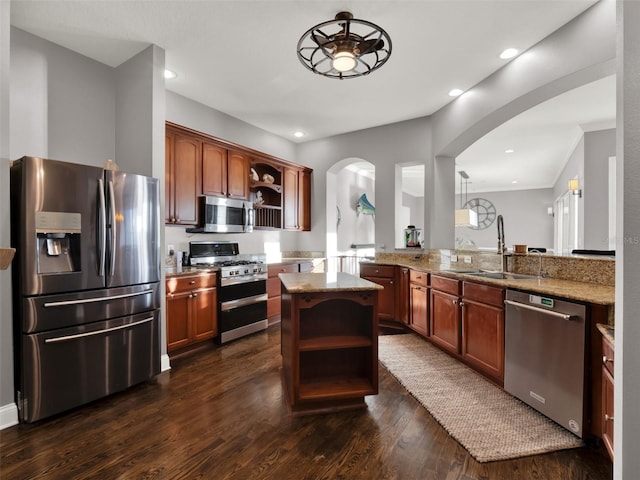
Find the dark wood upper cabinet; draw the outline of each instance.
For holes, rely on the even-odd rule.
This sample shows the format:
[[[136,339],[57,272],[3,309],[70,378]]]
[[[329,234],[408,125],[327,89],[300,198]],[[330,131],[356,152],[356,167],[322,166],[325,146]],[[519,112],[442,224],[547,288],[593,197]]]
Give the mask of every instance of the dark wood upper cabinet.
[[[284,221],[283,228],[287,230],[311,231],[311,203],[310,199],[311,179],[311,172],[307,170],[292,168],[285,168],[283,173]]]
[[[259,190],[261,197],[256,214],[256,228],[270,229],[311,230],[311,216],[310,195],[312,170],[274,157],[167,122],[166,129],[165,155],[166,159],[165,170],[166,193],[165,212],[165,223],[176,225],[199,225],[200,197],[205,195],[257,202]],[[254,166],[260,173],[259,179],[250,181],[250,170]],[[267,182],[262,178],[266,172],[273,179]]]
[[[203,195],[207,195],[225,197],[227,192],[227,168],[228,150],[218,145],[207,142],[203,142],[202,149],[202,191]]]
[[[173,132],[167,132],[165,143],[166,147],[165,172],[166,203],[165,218],[166,223],[180,225],[198,225],[198,204],[197,199],[201,194],[201,184],[200,180],[202,168],[201,157],[201,143],[197,138]]]
[[[229,150],[228,152],[227,181],[227,196],[230,198],[245,200],[249,200],[249,164],[250,160],[248,155],[239,151]]]

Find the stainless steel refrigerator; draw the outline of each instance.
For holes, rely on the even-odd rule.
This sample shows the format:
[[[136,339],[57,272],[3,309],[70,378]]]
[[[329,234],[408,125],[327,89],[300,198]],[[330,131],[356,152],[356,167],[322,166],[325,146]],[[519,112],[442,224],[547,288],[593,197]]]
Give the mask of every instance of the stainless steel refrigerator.
[[[159,373],[160,247],[159,243],[160,213],[159,188],[157,179],[73,163],[30,157],[24,157],[13,162],[10,171],[12,245],[17,249],[13,267],[14,315],[14,345],[16,401],[21,421],[32,422],[92,401],[149,379]]]

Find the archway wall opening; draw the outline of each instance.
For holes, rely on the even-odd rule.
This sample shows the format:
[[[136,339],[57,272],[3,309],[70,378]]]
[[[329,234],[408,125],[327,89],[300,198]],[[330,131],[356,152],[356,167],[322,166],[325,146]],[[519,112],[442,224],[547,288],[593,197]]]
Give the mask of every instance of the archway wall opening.
[[[425,171],[427,190],[426,204],[429,236],[426,242],[431,248],[452,248],[455,237],[455,228],[452,221],[455,199],[452,186],[455,181],[455,167],[447,162],[454,163],[457,156],[476,141],[504,122],[540,103],[577,87],[616,73],[616,19],[615,2],[611,0],[602,0],[569,23],[547,37],[524,53],[444,107],[432,116],[432,161]]]

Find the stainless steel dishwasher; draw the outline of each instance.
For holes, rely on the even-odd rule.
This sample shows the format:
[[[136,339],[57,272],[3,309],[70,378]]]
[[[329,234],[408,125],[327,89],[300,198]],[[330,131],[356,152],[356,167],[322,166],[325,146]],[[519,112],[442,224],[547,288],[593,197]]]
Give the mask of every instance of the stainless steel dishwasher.
[[[514,290],[507,290],[505,302],[505,366],[504,389],[576,435],[582,439],[585,416],[584,400],[585,396],[585,363],[586,309],[584,305]]]

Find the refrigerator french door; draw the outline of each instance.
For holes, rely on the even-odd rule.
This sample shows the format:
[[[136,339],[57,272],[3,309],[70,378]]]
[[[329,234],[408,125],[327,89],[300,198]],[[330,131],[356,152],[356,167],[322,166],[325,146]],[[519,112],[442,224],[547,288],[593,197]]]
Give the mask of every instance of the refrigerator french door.
[[[14,343],[16,400],[21,421],[31,422],[72,408],[146,380],[159,373],[159,312],[160,300],[159,191],[157,179],[91,166],[24,156],[11,165],[11,200],[12,244],[17,249],[13,272],[14,298]]]

